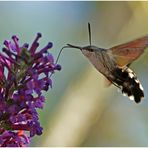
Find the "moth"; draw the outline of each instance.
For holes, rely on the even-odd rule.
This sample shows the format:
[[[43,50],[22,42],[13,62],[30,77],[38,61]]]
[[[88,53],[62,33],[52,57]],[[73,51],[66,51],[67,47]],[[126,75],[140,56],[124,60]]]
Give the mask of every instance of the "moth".
[[[73,45],[71,44],[67,44],[68,49],[69,48],[75,48],[80,49],[83,55],[89,59],[89,60],[99,72],[103,74],[110,83],[111,84],[113,84],[120,89],[124,96],[128,96],[130,100],[134,100],[137,104],[138,103],[144,98],[144,90],[141,84],[136,75],[130,67],[129,69],[130,64],[135,60],[141,56],[144,51],[148,46],[148,35],[132,41],[113,47],[112,47],[108,49],[100,48],[91,44],[91,34],[90,25],[88,22],[89,37],[89,41],[90,45],[82,47]]]

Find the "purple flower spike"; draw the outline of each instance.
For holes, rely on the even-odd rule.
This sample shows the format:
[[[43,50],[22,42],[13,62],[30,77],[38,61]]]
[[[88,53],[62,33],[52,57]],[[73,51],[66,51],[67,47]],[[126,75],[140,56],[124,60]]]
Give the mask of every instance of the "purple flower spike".
[[[29,44],[26,43],[21,46],[18,44],[19,39],[16,35],[12,37],[12,41],[6,40],[4,42],[4,46],[5,46],[0,54],[0,147],[23,147],[27,146],[30,142],[31,138],[36,135],[41,135],[43,130],[40,124],[37,109],[42,109],[45,102],[45,98],[42,91],[48,91],[48,89],[52,87],[52,81],[50,77],[56,70],[61,70],[61,65],[54,63],[54,59],[51,53],[48,52],[48,49],[52,48],[53,44],[50,42],[43,48],[37,51],[37,48],[39,45],[38,41],[42,34],[38,33],[30,48],[29,49]]]
[[[40,39],[42,35],[40,34],[42,33],[37,33],[37,35],[33,43],[32,44],[31,49],[30,47],[30,51],[33,55],[35,52],[35,51],[39,45],[38,41],[39,39],[39,37]]]
[[[20,51],[20,50],[18,42],[19,41],[18,37],[14,35],[13,37],[12,35],[13,42],[14,40],[15,48],[16,50],[19,55]]]

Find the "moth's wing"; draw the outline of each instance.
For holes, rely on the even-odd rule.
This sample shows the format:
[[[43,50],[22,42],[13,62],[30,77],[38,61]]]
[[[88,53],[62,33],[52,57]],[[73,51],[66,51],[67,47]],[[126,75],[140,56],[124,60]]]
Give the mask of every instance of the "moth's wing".
[[[116,46],[109,49],[108,52],[111,53],[119,67],[122,67],[128,65],[139,57],[144,51],[144,49],[148,47],[148,36],[147,36],[140,38],[129,42],[127,43]]]

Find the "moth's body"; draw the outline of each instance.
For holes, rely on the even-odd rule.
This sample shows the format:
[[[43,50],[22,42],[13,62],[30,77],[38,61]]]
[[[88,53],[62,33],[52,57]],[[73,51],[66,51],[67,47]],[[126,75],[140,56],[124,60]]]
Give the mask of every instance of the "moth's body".
[[[89,60],[99,72],[103,74],[110,82],[121,89],[123,94],[128,96],[130,100],[135,100],[136,103],[139,103],[144,96],[143,89],[142,85],[141,85],[139,80],[137,78],[136,74],[127,66],[120,67],[117,63],[115,58],[114,57],[114,56],[110,50],[99,48],[95,46],[88,46],[81,48],[81,50],[84,56],[86,56]]]
[[[124,95],[128,95],[129,99],[133,100],[137,103],[139,103],[144,96],[143,88],[135,73],[129,68],[129,65],[141,55],[144,51],[144,49],[148,47],[148,35],[144,37],[136,40],[108,49],[99,48],[99,47],[91,45],[83,47],[68,44],[67,43],[68,47],[80,49],[84,56],[86,56],[89,60],[99,72],[103,74],[111,83],[120,88],[123,94]]]

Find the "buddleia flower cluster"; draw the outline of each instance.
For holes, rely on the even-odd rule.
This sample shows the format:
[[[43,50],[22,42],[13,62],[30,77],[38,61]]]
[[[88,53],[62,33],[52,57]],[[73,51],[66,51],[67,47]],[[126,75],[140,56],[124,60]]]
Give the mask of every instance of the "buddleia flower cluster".
[[[52,55],[48,51],[48,49],[52,48],[52,43],[50,42],[43,48],[39,50],[37,49],[39,45],[38,41],[41,36],[39,32],[36,37],[31,46],[26,43],[21,46],[19,44],[19,38],[16,36],[12,36],[12,40],[5,40],[0,53],[0,147],[22,147],[27,146],[30,142],[31,138],[36,135],[41,135],[43,129],[40,124],[37,109],[42,109],[45,102],[45,98],[43,94],[44,91],[48,91],[49,88],[52,87],[51,75],[57,70],[61,70],[61,66],[55,63]]]

